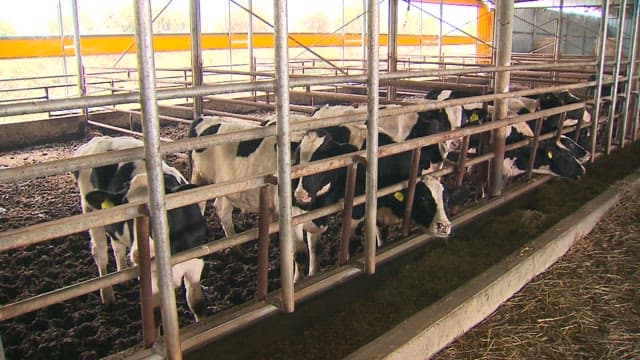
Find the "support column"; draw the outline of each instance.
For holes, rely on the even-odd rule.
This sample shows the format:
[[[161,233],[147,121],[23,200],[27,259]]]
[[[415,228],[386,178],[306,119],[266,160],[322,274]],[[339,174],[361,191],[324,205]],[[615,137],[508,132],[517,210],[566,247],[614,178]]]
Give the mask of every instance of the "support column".
[[[376,194],[378,185],[377,179],[378,167],[378,148],[379,82],[379,5],[377,0],[368,0],[367,21],[368,26],[367,69],[367,100],[368,104],[367,149],[366,190],[365,219],[365,246],[364,250],[365,262],[365,272],[369,274],[375,273],[376,236],[377,232],[376,220],[377,200]]]
[[[287,0],[274,0],[274,7],[275,25],[274,23],[275,39],[276,94],[277,136],[278,147],[277,152],[278,175],[279,221],[280,252],[281,270],[282,311],[289,313],[293,312],[295,307],[294,298],[293,270],[294,252],[291,221],[292,215],[291,159],[290,152],[289,99],[288,56]]]
[[[624,27],[625,21],[627,0],[621,0],[618,16],[618,26],[615,62],[614,66],[613,75],[614,83],[613,81],[611,92],[611,110],[609,113],[607,125],[607,135],[605,151],[608,156],[611,152],[611,150],[613,139],[613,135],[616,107],[618,100],[618,94],[619,76],[621,64],[624,39]],[[620,126],[620,121],[618,121],[618,131],[620,131],[619,124]]]
[[[609,0],[602,0],[602,15],[601,19],[600,38],[598,53],[598,67],[596,77],[597,85],[596,83],[594,94],[594,107],[592,116],[591,139],[591,153],[595,155],[596,154],[598,137],[599,121],[599,114],[601,110],[602,97],[601,94],[602,79],[604,74],[604,69],[606,58],[606,45],[608,34],[608,28],[609,6],[610,8]],[[595,162],[595,156],[591,156],[591,162]]]
[[[164,178],[162,168],[162,158],[160,152],[160,135],[157,100],[157,96],[152,32],[151,5],[149,0],[135,1],[136,36],[140,97],[145,149],[146,171],[148,176],[149,206],[154,245],[160,295],[161,309],[167,357],[173,360],[182,359],[178,318],[174,289],[172,279],[167,211],[164,196]]]
[[[190,0],[190,15],[191,49],[192,81],[192,87],[201,86],[203,83],[203,69],[202,46],[201,37],[202,33],[201,28],[201,21],[200,0]],[[202,96],[194,96],[193,101],[193,121],[201,117],[203,113],[203,101]]]
[[[85,75],[81,52],[81,43],[79,25],[79,21],[77,0],[72,0],[72,7],[74,38],[74,49],[76,61],[77,69],[77,80],[79,92],[79,96],[83,97],[86,96],[86,86]],[[82,110],[85,121],[88,121],[88,108],[84,107]]]
[[[496,66],[509,66],[511,63],[513,19],[514,9],[514,0],[505,0],[497,2],[496,15],[497,21],[499,25],[497,31],[498,34],[496,62]],[[506,128],[499,128],[494,131],[492,136],[493,140],[492,149],[493,147],[494,156],[491,162],[490,185],[490,196],[497,196],[502,193],[503,185],[503,168],[505,146]],[[501,71],[496,74],[495,89],[495,94],[506,93],[509,91],[510,71]],[[502,120],[506,118],[508,109],[506,100],[496,100],[493,119],[498,120]]]
[[[388,51],[387,57],[388,73],[392,73],[397,71],[397,59],[398,37],[397,39],[398,31],[398,0],[388,0],[388,11],[389,15],[388,22],[388,43],[387,47]],[[387,100],[394,100],[396,96],[396,88],[393,86],[388,86]]]
[[[620,147],[623,148],[625,144],[626,131],[629,120],[629,112],[631,103],[632,89],[634,87],[634,83],[633,76],[634,78],[636,68],[635,63],[637,59],[636,55],[637,49],[638,20],[640,22],[640,15],[639,13],[640,5],[637,0],[634,4],[634,11],[632,17],[632,28],[629,43],[630,41],[629,52],[629,62],[626,73],[627,75],[627,83],[625,89],[624,104],[622,108],[621,121],[622,125],[620,128]],[[633,113],[631,119],[635,117]]]

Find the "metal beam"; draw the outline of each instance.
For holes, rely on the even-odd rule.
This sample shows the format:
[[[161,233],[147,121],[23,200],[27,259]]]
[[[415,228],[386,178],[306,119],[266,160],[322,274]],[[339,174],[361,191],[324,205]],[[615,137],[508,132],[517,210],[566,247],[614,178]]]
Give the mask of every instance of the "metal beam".
[[[162,167],[162,157],[160,153],[160,132],[158,114],[154,57],[152,39],[151,5],[149,0],[135,2],[135,12],[138,66],[141,110],[144,138],[145,164],[147,175],[149,199],[149,207],[155,252],[162,317],[164,333],[164,341],[168,358],[174,360],[182,359],[178,319],[174,288],[172,282],[171,259],[167,210],[164,195],[164,179]]]
[[[377,242],[377,228],[376,224],[377,198],[376,194],[378,185],[377,179],[378,169],[378,134],[379,100],[379,5],[377,0],[368,0],[367,21],[368,44],[367,49],[367,94],[368,98],[367,105],[367,157],[366,182],[365,227],[365,242],[364,246],[365,272],[369,274],[375,273],[375,258]]]
[[[202,45],[201,38],[202,34],[201,27],[201,21],[200,0],[190,0],[190,24],[191,46],[192,85],[193,86],[201,86],[203,83],[203,68]],[[202,96],[193,96],[193,121],[201,117],[203,113],[203,101]]]
[[[637,45],[638,23],[640,20],[640,5],[637,0],[634,4],[634,11],[631,24],[632,24],[632,28],[630,36],[629,55],[630,60],[627,66],[627,81],[625,89],[624,102],[622,109],[621,119],[622,124],[619,128],[620,134],[620,147],[624,148],[628,121],[631,119],[637,118],[637,113],[635,113],[630,117],[629,113],[631,102],[632,90],[635,82],[634,77],[636,68],[635,63],[637,59]]]
[[[276,46],[274,52],[276,71],[276,90],[277,140],[278,144],[277,157],[279,212],[280,262],[281,270],[280,274],[282,299],[282,311],[289,313],[295,310],[294,289],[293,253],[294,251],[291,222],[292,212],[291,162],[290,147],[289,100],[288,52],[287,39],[289,39],[287,25],[287,0],[274,0],[274,6]]]
[[[503,0],[498,2],[496,10],[496,17],[499,25],[497,30],[498,34],[496,62],[497,66],[505,66],[510,65],[512,46],[513,15],[514,9],[514,0]],[[503,168],[505,145],[506,131],[506,127],[494,130],[492,138],[492,146],[495,155],[491,163],[490,184],[490,196],[497,196],[502,193],[503,183]],[[494,90],[496,94],[505,93],[509,92],[510,71],[496,72],[495,88]],[[496,120],[504,120],[507,116],[508,108],[506,100],[496,100],[493,119]]]
[[[616,110],[618,99],[618,93],[619,77],[622,58],[624,39],[624,30],[627,0],[621,0],[618,15],[618,27],[615,60],[613,75],[614,80],[611,91],[611,108],[609,112],[607,127],[607,136],[605,149],[605,153],[609,155],[612,149],[614,124],[616,120]],[[618,124],[618,131],[620,131],[619,126],[619,121]]]
[[[599,116],[601,108],[602,99],[601,98],[602,79],[604,74],[605,61],[606,57],[606,46],[608,27],[609,7],[609,0],[602,0],[602,14],[600,28],[600,37],[598,57],[598,67],[596,77],[596,83],[594,94],[594,106],[592,118],[591,137],[591,146],[590,150],[591,154],[596,154],[597,142],[599,123]],[[595,162],[595,157],[592,155],[591,162]]]

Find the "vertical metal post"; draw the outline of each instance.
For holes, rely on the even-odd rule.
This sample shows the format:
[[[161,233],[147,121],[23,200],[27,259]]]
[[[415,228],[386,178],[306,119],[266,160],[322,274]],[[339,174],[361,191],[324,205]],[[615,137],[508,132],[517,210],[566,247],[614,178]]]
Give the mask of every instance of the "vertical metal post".
[[[248,28],[247,35],[248,37],[247,42],[249,57],[249,69],[251,73],[251,81],[256,81],[256,77],[255,75],[256,69],[256,65],[254,51],[253,26],[253,0],[248,0],[248,10],[249,8],[248,17]],[[256,91],[252,90],[251,94],[254,101],[256,101]]]
[[[203,83],[203,62],[201,37],[202,33],[201,28],[201,21],[200,0],[190,0],[190,15],[191,49],[192,81],[192,87],[201,86]],[[195,120],[201,117],[203,113],[203,101],[202,96],[193,96],[193,119]]]
[[[74,42],[74,49],[76,61],[77,69],[77,79],[79,92],[79,96],[86,96],[86,88],[85,75],[84,68],[82,60],[81,50],[78,9],[77,0],[72,0],[72,16],[73,20]],[[88,119],[88,108],[84,107],[82,111],[86,122]]]
[[[560,57],[560,53],[561,41],[562,34],[563,20],[564,0],[560,0],[560,6],[557,20],[556,21],[556,29],[554,43],[553,56],[553,60],[557,63]],[[559,73],[555,72],[556,78]],[[557,82],[557,78],[555,79]]]
[[[233,70],[233,47],[231,21],[231,0],[228,0],[226,9],[227,11],[227,19],[228,41],[228,46],[229,52],[228,54],[230,70]],[[233,79],[233,74],[230,74],[230,79]]]
[[[609,0],[602,0],[602,12],[600,33],[600,39],[598,53],[598,66],[596,78],[597,82],[594,93],[594,105],[592,117],[591,136],[591,153],[595,155],[596,153],[599,123],[600,123],[599,117],[602,101],[601,97],[602,93],[601,89],[606,57],[606,46],[608,27],[609,7]],[[591,162],[595,161],[596,156],[591,156]]]
[[[345,23],[345,0],[342,0],[342,9],[341,16],[342,24],[341,22],[342,42],[341,55],[342,61],[342,65],[344,68],[345,64],[345,43],[346,37],[345,39],[346,34]]]
[[[613,135],[614,125],[618,100],[618,95],[619,75],[622,57],[624,38],[624,27],[625,21],[627,0],[621,0],[618,16],[618,25],[615,62],[613,73],[613,82],[611,92],[611,104],[612,109],[609,113],[607,124],[607,135],[605,151],[608,156],[610,154],[613,140]],[[618,121],[618,133],[620,130],[620,121]]]
[[[164,178],[162,170],[162,160],[160,152],[160,133],[157,100],[157,96],[152,32],[151,9],[150,0],[135,1],[136,39],[141,109],[145,148],[146,171],[148,176],[149,198],[149,206],[154,244],[159,288],[164,335],[167,355],[169,359],[181,359],[179,326],[174,289],[172,283],[172,279],[167,211],[164,196]]]
[[[274,0],[275,32],[275,38],[276,96],[277,134],[278,150],[277,148],[278,168],[279,225],[281,268],[282,310],[288,312],[294,312],[293,257],[294,249],[293,245],[291,221],[292,216],[291,207],[292,202],[290,141],[289,106],[288,51],[287,41],[288,37],[287,18],[287,0]]]
[[[366,66],[367,58],[367,41],[366,43],[367,35],[367,29],[368,27],[367,22],[368,20],[366,16],[364,16],[362,21],[361,34],[361,48],[363,68],[367,67]],[[368,0],[362,0],[363,8],[363,13],[367,13],[367,4]]]
[[[388,23],[387,68],[388,73],[397,72],[397,51],[398,43],[397,39],[398,31],[398,0],[388,0]],[[388,86],[387,100],[394,100],[396,95],[396,88],[393,86]]]
[[[443,15],[443,11],[444,3],[443,5],[444,0],[440,0],[439,7],[439,26],[438,47],[438,62],[442,61],[443,57],[442,51],[443,39],[443,21],[442,23]]]
[[[272,203],[270,194],[271,190],[270,186],[268,185],[260,188],[259,197],[260,207],[258,233],[258,257],[257,274],[256,297],[258,300],[262,300],[266,298],[268,291],[268,265],[269,243],[269,225],[271,221],[271,205]]]
[[[635,100],[633,104],[632,119],[633,119],[632,130],[631,138],[633,142],[637,141],[638,137],[638,129],[640,121],[639,113],[640,105],[640,96],[638,95],[640,92],[640,81],[634,79],[631,87],[635,89],[635,95],[634,93]],[[635,40],[636,44],[635,59],[636,63],[640,58],[640,47],[637,46],[637,43],[640,42],[640,32],[636,27],[636,33]],[[635,21],[640,21],[640,10],[636,8],[637,20]],[[637,5],[640,6],[640,4]]]
[[[344,206],[342,214],[342,226],[340,247],[339,260],[339,265],[343,265],[346,264],[349,258],[349,244],[352,234],[351,230],[352,226],[353,203],[355,192],[355,186],[358,163],[349,166],[347,170],[347,178],[345,188]]]
[[[511,62],[513,18],[514,8],[514,0],[505,0],[498,3],[496,18],[498,22],[498,35],[496,63],[497,66],[509,66]],[[490,185],[490,196],[497,196],[502,193],[503,183],[502,170],[504,158],[506,131],[506,127],[495,129],[492,136],[494,156],[491,162]],[[501,71],[496,73],[495,90],[496,94],[509,92],[510,71]],[[497,100],[495,103],[495,113],[493,119],[502,120],[506,118],[508,108],[506,100]]]
[[[155,328],[152,287],[151,262],[151,253],[149,243],[149,216],[142,216],[135,219],[135,227],[138,251],[137,257],[139,272],[141,306],[143,333],[143,344],[145,348],[149,348],[154,344],[156,333]]]
[[[366,185],[365,226],[365,242],[364,246],[365,268],[365,272],[369,274],[375,273],[375,262],[377,226],[376,225],[377,193],[378,154],[379,78],[379,5],[377,0],[368,0],[367,21],[368,34],[367,55],[368,62],[367,63],[367,104],[368,119],[367,136],[367,154]]]
[[[408,235],[410,229],[411,223],[411,218],[413,210],[413,206],[415,195],[415,190],[416,186],[420,160],[421,153],[420,148],[416,148],[412,150],[411,165],[409,176],[407,191],[407,195],[405,201],[405,205],[403,217],[403,221],[401,231],[402,236],[405,237]]]
[[[60,43],[62,54],[62,58],[64,77],[64,84],[68,86],[68,79],[67,77],[68,73],[68,69],[66,55],[65,43],[64,26],[62,12],[62,7],[61,0],[57,0],[57,16],[59,33]],[[65,96],[69,97],[69,90],[67,86],[64,87]]]
[[[527,9],[529,10],[533,10],[532,38],[531,43],[531,47],[529,48],[533,49],[534,47],[535,40],[537,36],[537,18],[538,8]]]
[[[625,144],[626,133],[629,116],[629,112],[631,104],[632,89],[634,84],[635,66],[637,46],[638,20],[640,22],[640,5],[637,0],[634,4],[634,10],[632,22],[631,21],[632,27],[629,43],[629,62],[626,73],[627,75],[627,83],[625,88],[624,103],[622,108],[621,123],[622,124],[619,128],[620,134],[620,147],[623,148]]]

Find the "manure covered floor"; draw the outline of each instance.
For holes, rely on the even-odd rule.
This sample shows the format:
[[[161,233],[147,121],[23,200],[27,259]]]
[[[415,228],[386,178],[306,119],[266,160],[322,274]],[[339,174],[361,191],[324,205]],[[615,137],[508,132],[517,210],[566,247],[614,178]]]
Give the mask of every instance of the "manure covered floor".
[[[319,298],[298,305],[294,314],[281,314],[202,349],[186,355],[186,359],[204,359],[213,356],[228,359],[340,359],[378,337],[404,319],[432,303],[518,249],[588,201],[603,192],[614,182],[640,168],[640,144],[635,143],[588,167],[587,175],[578,181],[557,178],[486,217],[457,230],[455,236],[446,242],[433,242],[424,248],[378,268],[375,275],[361,277],[352,284],[332,290]],[[584,359],[601,358],[630,359],[640,357],[640,234],[640,202],[638,194],[627,193],[618,206],[587,236],[547,272],[538,277],[501,307],[489,318],[437,355],[437,359],[493,359],[516,358]]]

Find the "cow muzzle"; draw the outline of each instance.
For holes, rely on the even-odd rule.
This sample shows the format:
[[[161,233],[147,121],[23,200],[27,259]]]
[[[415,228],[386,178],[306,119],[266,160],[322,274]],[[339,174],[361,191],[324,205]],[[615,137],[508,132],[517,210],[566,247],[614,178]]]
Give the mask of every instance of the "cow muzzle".
[[[296,202],[301,205],[307,205],[311,203],[312,202],[312,198],[307,191],[299,188],[295,190],[294,195]]]

